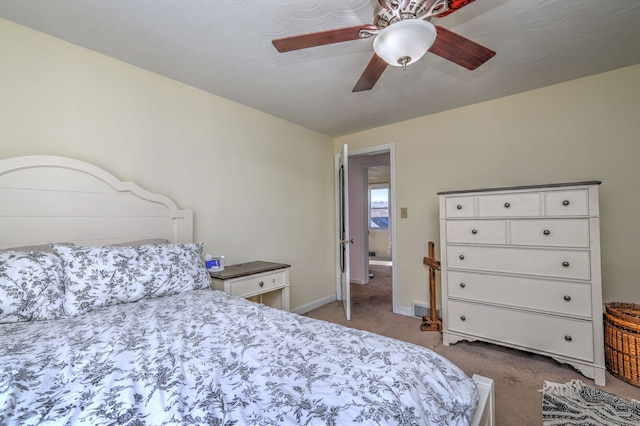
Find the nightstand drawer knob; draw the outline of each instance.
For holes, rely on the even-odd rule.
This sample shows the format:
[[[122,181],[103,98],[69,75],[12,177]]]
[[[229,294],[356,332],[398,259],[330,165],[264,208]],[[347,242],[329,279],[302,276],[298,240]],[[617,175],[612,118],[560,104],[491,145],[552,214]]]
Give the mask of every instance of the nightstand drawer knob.
[[[562,262],[562,266],[565,267],[569,267],[570,265],[571,264],[567,261],[563,261],[565,262]]]
[[[507,201],[504,205],[505,208],[509,208],[510,207],[510,203],[508,202]]]
[[[476,229],[472,229],[471,233],[474,234],[474,235],[478,233],[478,230]]]
[[[463,282],[459,284],[461,288],[465,288],[466,286],[467,285]]]
[[[567,342],[571,342],[572,341],[572,337],[570,335],[566,335],[564,338]]]
[[[455,207],[459,210],[463,209],[462,208],[462,205],[460,204],[459,204]]]
[[[562,204],[563,206],[567,206],[570,205],[570,201],[568,200],[563,200]]]
[[[568,302],[569,301],[571,301],[571,296],[567,295],[565,295],[564,298],[564,300]]]
[[[460,260],[464,260],[465,256],[464,255],[460,255],[459,258]]]
[[[262,281],[261,281],[257,284],[261,287],[265,286],[264,285],[264,282]]]
[[[550,235],[550,230],[545,230],[544,229],[543,234],[546,236]]]
[[[460,316],[460,320],[462,321],[466,321],[466,317],[464,316]]]

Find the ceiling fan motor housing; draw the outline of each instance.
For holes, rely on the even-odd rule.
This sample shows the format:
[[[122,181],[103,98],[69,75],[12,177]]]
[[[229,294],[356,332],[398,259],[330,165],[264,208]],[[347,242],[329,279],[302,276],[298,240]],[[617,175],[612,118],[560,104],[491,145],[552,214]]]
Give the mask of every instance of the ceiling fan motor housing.
[[[426,13],[427,9],[426,7],[430,0],[418,0],[402,1],[380,0],[381,6],[374,17],[374,23],[380,30],[400,20],[410,19],[414,19]],[[399,9],[394,9],[392,2],[398,5]],[[383,3],[387,5],[386,8]],[[409,3],[405,5],[402,3]]]

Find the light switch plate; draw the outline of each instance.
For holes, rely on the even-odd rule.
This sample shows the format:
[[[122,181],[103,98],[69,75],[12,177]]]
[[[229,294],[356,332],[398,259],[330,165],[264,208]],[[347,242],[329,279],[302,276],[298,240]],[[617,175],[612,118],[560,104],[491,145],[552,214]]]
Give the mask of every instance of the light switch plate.
[[[404,207],[399,210],[401,210],[400,214],[401,212],[401,218],[407,218],[408,216],[408,212],[406,207]]]

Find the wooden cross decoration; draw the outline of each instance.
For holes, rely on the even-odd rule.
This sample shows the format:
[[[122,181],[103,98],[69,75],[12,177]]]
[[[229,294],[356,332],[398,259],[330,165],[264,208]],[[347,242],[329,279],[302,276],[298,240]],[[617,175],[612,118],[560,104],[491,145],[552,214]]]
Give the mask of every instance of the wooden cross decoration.
[[[435,259],[435,246],[434,242],[428,242],[428,256],[423,258],[423,264],[429,266],[429,280],[430,302],[430,316],[423,316],[422,320],[421,329],[423,331],[442,331],[442,324],[441,320],[437,318],[436,300],[435,277],[435,273],[441,269],[441,265],[439,260]]]

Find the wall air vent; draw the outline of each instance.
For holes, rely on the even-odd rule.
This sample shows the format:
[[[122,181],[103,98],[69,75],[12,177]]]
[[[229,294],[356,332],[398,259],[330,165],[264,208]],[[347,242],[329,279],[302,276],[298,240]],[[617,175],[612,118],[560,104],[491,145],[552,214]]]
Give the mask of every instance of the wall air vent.
[[[431,308],[428,306],[418,302],[413,302],[412,304],[412,308],[413,316],[418,317],[416,318],[421,318],[424,316],[430,316]],[[437,308],[436,312],[437,318],[441,318],[441,310]]]

